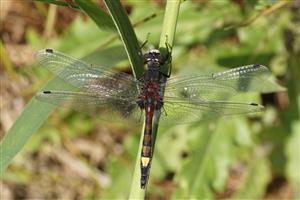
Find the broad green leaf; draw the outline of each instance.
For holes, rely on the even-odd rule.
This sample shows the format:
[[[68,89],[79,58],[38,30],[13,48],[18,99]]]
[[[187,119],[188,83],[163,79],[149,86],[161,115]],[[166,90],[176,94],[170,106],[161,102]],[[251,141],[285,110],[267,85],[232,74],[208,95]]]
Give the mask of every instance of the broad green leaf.
[[[182,167],[176,175],[175,180],[177,187],[172,197],[174,199],[182,198],[185,199],[212,199],[214,195],[214,190],[222,192],[228,175],[229,166],[233,163],[236,149],[234,145],[236,141],[235,132],[248,128],[246,121],[239,119],[233,119],[228,121],[224,120],[219,120],[216,129],[209,128],[209,124],[204,122],[202,126],[196,126],[189,130],[186,134],[190,135],[191,134],[195,136],[188,145],[192,149],[191,155],[184,163]],[[246,131],[243,135],[250,133]],[[247,146],[250,144],[244,144]],[[241,128],[243,126],[246,128]]]
[[[151,170],[151,174],[150,183],[154,180],[154,182],[161,181],[163,180],[167,173],[174,172],[178,171],[184,160],[182,156],[187,152],[188,148],[187,143],[189,139],[192,135],[188,133],[186,125],[177,125],[179,126],[165,127],[163,126],[158,128],[158,135],[154,154],[152,167]],[[149,185],[149,188],[153,188],[152,185]]]
[[[101,9],[99,8],[97,4],[90,0],[75,0],[76,4],[74,3],[57,0],[33,0],[36,1],[53,4],[60,6],[64,6],[69,7],[76,9],[80,9],[82,10],[96,23],[100,30],[110,31],[115,32],[116,30],[111,18],[108,14]]]
[[[267,158],[262,155],[253,155],[253,159],[249,160],[249,165],[243,175],[242,180],[239,184],[239,188],[238,186],[237,191],[233,196],[232,199],[261,199],[265,193],[266,191],[267,186],[271,178],[271,173],[270,164],[267,159]]]
[[[110,157],[106,164],[105,163],[105,167],[110,176],[111,184],[103,194],[101,195],[102,199],[127,199],[128,197],[128,192],[130,189],[130,184],[129,184],[132,177],[132,166],[128,165],[127,161],[118,159],[117,157]]]
[[[193,146],[197,143],[198,147],[188,159],[184,163],[182,167],[176,175],[175,180],[177,187],[173,194],[172,198],[175,199],[206,198],[212,198],[213,195],[209,188],[208,183],[209,175],[207,170],[205,170],[206,166],[211,166],[211,164],[208,164],[208,159],[209,153],[211,156],[211,149],[215,142],[214,142],[218,136],[214,133],[210,132],[207,124],[203,124],[202,128],[200,126],[192,130],[188,130],[189,134],[195,135],[197,133],[198,135],[190,145]],[[193,194],[196,190],[201,194]],[[201,182],[196,180],[201,179]]]

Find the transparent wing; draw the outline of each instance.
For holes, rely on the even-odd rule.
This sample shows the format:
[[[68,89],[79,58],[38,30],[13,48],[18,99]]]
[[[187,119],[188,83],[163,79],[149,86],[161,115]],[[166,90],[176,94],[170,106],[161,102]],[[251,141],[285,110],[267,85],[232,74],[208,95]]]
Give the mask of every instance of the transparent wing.
[[[236,68],[230,70],[209,75],[193,76],[185,76],[170,78],[166,84],[164,96],[164,104],[162,112],[162,122],[169,123],[186,123],[201,120],[213,119],[219,116],[243,114],[263,111],[263,106],[253,103],[242,103],[226,101],[229,98],[238,92],[259,91],[263,86],[264,81],[268,79],[271,74],[265,66],[259,65],[250,65]]]
[[[136,82],[133,76],[124,73],[111,71],[100,67],[96,67],[92,65],[86,63],[82,61],[71,57],[59,52],[57,52],[51,49],[47,49],[37,52],[37,59],[42,66],[46,67],[50,71],[62,79],[66,82],[82,90],[87,92],[96,93],[104,97],[117,97],[122,96],[122,98],[127,98],[131,99],[136,97],[138,92]]]
[[[231,115],[246,114],[255,112],[259,112],[263,111],[264,107],[260,105],[253,103],[243,103],[224,101],[205,101],[197,100],[184,101],[176,99],[170,98],[166,98],[164,102],[161,118],[162,123],[168,124],[177,123],[188,123],[196,121],[200,121],[212,119],[216,119],[218,117]]]
[[[238,92],[257,91],[261,91],[264,81],[266,81],[271,74],[269,70],[265,66],[261,65],[249,65],[241,67],[234,68],[230,70],[209,75],[191,76],[184,76],[171,78],[167,80],[164,97],[170,97],[177,98],[177,100],[193,99],[199,101],[199,100],[206,101],[212,101],[225,100],[234,95]]]
[[[50,49],[38,51],[37,58],[38,62],[66,82],[74,86],[74,91],[64,91],[63,87],[61,91],[47,91],[41,92],[36,95],[37,99],[55,105],[62,104],[63,106],[72,108],[76,110],[92,114],[97,114],[102,118],[114,121],[118,121],[120,120],[115,120],[117,116],[132,118],[142,118],[136,102],[138,96],[137,81],[130,75],[123,73],[107,70],[100,67],[95,67],[77,59],[68,56]],[[137,112],[139,116],[137,117]]]
[[[102,119],[106,119],[109,121],[119,121],[123,118],[127,118],[139,122],[143,122],[140,108],[137,105],[135,101],[128,101],[128,98],[123,99],[119,98],[104,97],[95,93],[82,92],[64,91],[45,91],[37,94],[36,97],[39,100],[55,105],[61,105],[68,108],[72,108],[78,111],[96,115]]]

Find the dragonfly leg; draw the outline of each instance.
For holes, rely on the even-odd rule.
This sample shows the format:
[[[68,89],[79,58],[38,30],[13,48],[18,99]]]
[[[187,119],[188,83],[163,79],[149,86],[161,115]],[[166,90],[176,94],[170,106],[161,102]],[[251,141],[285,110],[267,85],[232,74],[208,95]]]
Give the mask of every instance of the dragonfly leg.
[[[158,100],[156,100],[155,107],[156,110],[160,110],[163,106],[163,100],[162,102],[161,98]]]
[[[168,37],[166,34],[166,42],[165,42],[167,53],[171,55],[172,50],[172,46],[168,43]]]
[[[136,101],[137,105],[142,109],[144,109],[145,108],[144,99],[140,98],[140,99]]]
[[[167,74],[162,72],[161,72],[165,77],[169,78],[171,74],[172,68],[172,57],[171,52],[172,54],[172,48],[170,44],[168,42],[168,38],[166,34],[166,43],[165,41],[166,49],[165,47],[166,51],[166,55],[161,64],[166,65],[166,64],[171,66],[169,67],[168,72]]]
[[[140,49],[143,49],[146,44],[147,44],[149,39],[150,33],[148,33],[146,38],[145,43],[144,41],[140,47]]]
[[[138,53],[141,58],[143,59],[143,55],[142,50],[148,42],[148,41],[150,34],[151,33],[148,33],[146,39],[142,44],[140,47],[140,49]]]
[[[168,78],[170,77],[172,69],[172,54],[171,56],[172,50],[172,46],[169,44],[167,39],[166,40],[166,44],[165,42],[167,52],[167,56],[166,58],[167,64],[168,64],[170,65],[168,74],[165,76]],[[167,38],[167,34],[166,37]]]

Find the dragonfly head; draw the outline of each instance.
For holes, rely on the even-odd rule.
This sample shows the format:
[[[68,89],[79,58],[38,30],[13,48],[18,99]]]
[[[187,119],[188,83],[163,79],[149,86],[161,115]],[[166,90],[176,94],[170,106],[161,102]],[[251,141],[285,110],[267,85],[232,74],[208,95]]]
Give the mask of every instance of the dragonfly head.
[[[148,52],[149,53],[144,54],[143,59],[144,59],[144,63],[147,65],[148,69],[151,68],[159,68],[163,63],[163,59],[161,55],[159,50],[157,49],[153,49]]]

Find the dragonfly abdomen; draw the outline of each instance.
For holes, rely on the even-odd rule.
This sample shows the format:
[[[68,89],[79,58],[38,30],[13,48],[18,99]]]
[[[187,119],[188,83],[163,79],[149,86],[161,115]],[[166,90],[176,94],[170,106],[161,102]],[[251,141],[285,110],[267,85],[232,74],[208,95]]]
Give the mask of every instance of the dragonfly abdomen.
[[[147,105],[145,108],[146,117],[145,118],[145,125],[143,141],[143,145],[141,155],[141,165],[140,163],[141,169],[141,188],[145,188],[145,187],[147,183],[150,169],[152,156],[152,121],[154,109],[154,107],[150,105]]]

